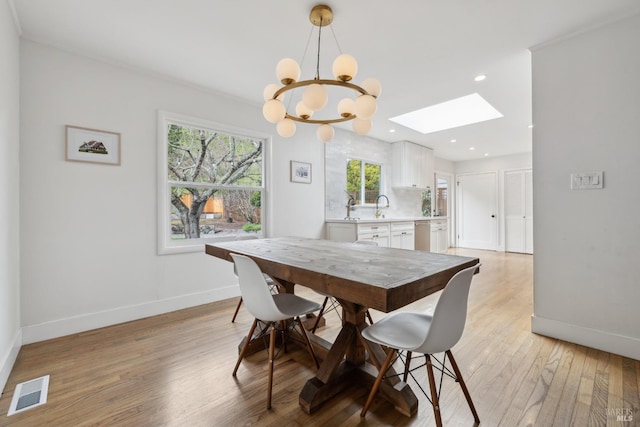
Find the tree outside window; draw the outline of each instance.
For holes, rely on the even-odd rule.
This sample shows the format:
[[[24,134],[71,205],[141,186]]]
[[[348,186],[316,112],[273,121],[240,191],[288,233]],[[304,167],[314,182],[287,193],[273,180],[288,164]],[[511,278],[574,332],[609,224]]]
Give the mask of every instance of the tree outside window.
[[[166,154],[164,166],[166,173],[164,203],[170,207],[164,210],[167,214],[162,223],[165,228],[162,233],[165,247],[192,246],[197,242],[213,240],[229,240],[247,237],[262,236],[264,185],[264,170],[263,157],[265,139],[247,136],[217,128],[206,123],[192,123],[173,119],[166,113],[162,118]]]
[[[382,165],[367,162],[362,160],[352,159],[347,159],[347,191],[354,199],[356,204],[375,204],[377,198],[381,193],[380,184],[381,186],[381,169]]]

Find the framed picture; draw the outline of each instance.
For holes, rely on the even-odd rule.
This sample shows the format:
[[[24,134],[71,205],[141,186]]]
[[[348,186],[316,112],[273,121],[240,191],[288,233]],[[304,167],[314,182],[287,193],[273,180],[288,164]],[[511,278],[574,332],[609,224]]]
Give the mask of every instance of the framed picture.
[[[294,161],[290,161],[290,178],[291,182],[304,183],[310,184],[312,179],[311,172],[311,164],[302,162]]]
[[[116,165],[120,165],[120,134],[112,132],[67,125],[65,127],[66,140],[65,149],[65,158],[69,161],[76,161]]]

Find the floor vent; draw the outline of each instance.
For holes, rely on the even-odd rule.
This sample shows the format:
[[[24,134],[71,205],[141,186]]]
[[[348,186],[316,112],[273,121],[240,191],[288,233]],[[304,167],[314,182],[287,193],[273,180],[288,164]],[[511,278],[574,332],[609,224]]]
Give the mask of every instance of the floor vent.
[[[50,375],[48,375],[18,384],[14,392],[7,416],[10,416],[44,404],[46,403],[47,399],[49,380]]]

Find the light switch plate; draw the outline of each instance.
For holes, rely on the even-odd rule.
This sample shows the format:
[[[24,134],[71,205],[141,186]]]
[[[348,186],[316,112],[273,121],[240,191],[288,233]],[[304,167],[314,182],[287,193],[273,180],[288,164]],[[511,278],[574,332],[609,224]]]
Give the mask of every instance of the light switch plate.
[[[593,172],[589,172],[571,173],[571,190],[590,189],[603,189],[603,171],[597,171]]]

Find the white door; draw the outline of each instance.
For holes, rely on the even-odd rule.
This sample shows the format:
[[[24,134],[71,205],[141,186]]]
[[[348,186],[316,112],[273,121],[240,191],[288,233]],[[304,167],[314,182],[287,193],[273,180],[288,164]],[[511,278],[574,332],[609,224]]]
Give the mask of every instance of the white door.
[[[457,180],[457,218],[458,228],[457,232],[458,246],[462,247],[479,249],[496,250],[497,244],[497,219],[496,172],[460,175]]]
[[[532,181],[532,170],[506,171],[504,176],[505,232],[505,248],[507,252],[533,253],[533,226]]]

